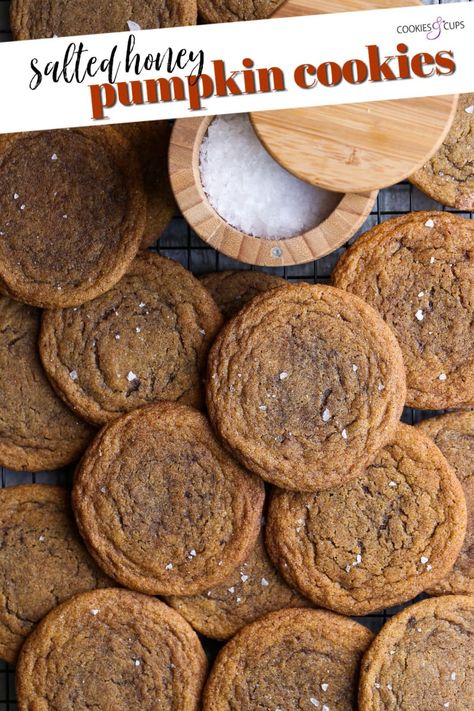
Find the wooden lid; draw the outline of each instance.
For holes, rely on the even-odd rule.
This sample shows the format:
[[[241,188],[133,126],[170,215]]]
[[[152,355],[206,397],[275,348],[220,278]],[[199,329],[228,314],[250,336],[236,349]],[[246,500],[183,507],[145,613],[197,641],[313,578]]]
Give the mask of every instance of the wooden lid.
[[[421,98],[260,112],[251,113],[251,118],[256,132],[271,155],[285,168],[302,179],[324,188],[338,192],[370,191],[392,185],[408,177],[425,164],[441,145],[451,125],[457,106],[457,96]],[[272,17],[287,17],[335,12],[394,7],[422,4],[415,0],[287,0]]]

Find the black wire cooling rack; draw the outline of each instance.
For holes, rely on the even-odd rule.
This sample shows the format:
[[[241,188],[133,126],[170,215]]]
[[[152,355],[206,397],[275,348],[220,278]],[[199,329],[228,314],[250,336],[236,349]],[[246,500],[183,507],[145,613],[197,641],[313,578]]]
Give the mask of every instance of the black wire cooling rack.
[[[250,267],[223,255],[205,244],[191,229],[182,216],[178,214],[173,219],[171,223],[160,239],[151,249],[177,261],[195,274],[202,274],[211,271],[222,271],[228,269],[246,269]],[[380,192],[373,210],[363,227],[348,244],[368,229],[389,219],[412,211],[425,210],[442,210],[446,209],[424,195],[408,183],[404,182]],[[317,261],[301,265],[282,268],[269,268],[264,271],[286,278],[290,281],[306,281],[312,283],[328,283],[333,269],[340,256],[348,245]],[[69,486],[72,479],[72,469],[68,468],[54,472],[43,472],[34,474],[13,472],[0,467],[2,488],[22,483],[45,483]],[[0,662],[0,711],[17,711],[15,700],[15,675],[14,668]],[[405,605],[358,619],[376,632],[381,628],[386,620]],[[9,0],[0,0],[0,41],[10,41],[8,12]],[[410,425],[437,413],[431,411],[422,411],[406,408],[402,419]],[[209,640],[203,640],[211,658],[220,645]],[[425,4],[441,4],[457,0],[424,0]],[[456,213],[472,220],[474,213]],[[378,4],[374,1],[374,8]]]

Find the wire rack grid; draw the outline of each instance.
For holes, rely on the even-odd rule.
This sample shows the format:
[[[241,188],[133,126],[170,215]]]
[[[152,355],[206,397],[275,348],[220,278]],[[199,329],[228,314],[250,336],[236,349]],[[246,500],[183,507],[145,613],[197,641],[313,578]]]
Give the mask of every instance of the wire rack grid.
[[[252,268],[217,252],[198,238],[181,215],[177,214],[160,239],[151,249],[176,260],[197,275],[212,271],[221,271],[227,269],[249,269]],[[406,181],[380,192],[373,210],[364,225],[350,243],[368,229],[388,219],[418,210],[442,210],[446,209],[424,195]],[[328,283],[333,269],[348,244],[333,253],[317,261],[302,265],[282,268],[269,268],[264,270],[293,282],[302,281],[313,283]],[[2,488],[23,483],[44,483],[70,486],[73,470],[69,468],[54,472],[43,472],[34,474],[13,472],[0,467]],[[0,711],[17,711],[15,700],[15,675],[14,668],[0,662]],[[386,620],[404,605],[358,619],[376,632],[381,628]],[[9,41],[11,37],[9,30],[9,0],[0,0],[0,41]],[[406,408],[402,419],[409,424],[413,424],[436,413],[429,411],[422,411]],[[209,655],[213,656],[220,645],[209,640],[203,640]],[[460,0],[424,0],[425,4],[441,4]],[[472,220],[474,213],[456,213]]]

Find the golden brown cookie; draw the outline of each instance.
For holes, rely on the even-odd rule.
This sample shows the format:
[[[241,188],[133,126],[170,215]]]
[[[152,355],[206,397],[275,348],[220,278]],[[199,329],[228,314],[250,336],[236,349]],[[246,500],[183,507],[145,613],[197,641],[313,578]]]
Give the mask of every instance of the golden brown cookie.
[[[200,633],[207,637],[218,639],[226,639],[232,636],[244,626],[270,612],[286,608],[307,607],[311,604],[288,586],[273,566],[266,552],[262,536],[258,537],[257,543],[247,559],[234,571],[224,583],[199,595],[183,597],[170,597],[166,601],[181,614]]]
[[[37,627],[23,647],[17,671],[17,694],[19,711],[45,710],[74,711],[89,709],[96,711],[178,711],[198,711],[201,691],[205,679],[207,664],[205,654],[196,634],[182,617],[158,600],[125,590],[109,589],[79,595],[55,609]]]
[[[92,429],[73,414],[56,395],[45,376],[37,350],[37,341],[40,325],[40,312],[36,309],[0,296],[0,465],[15,470],[38,471],[59,468],[76,460],[85,448],[92,435]]]
[[[300,610],[292,609],[271,613],[241,630],[219,653],[205,688],[203,699],[203,711],[235,711],[243,709],[250,711],[285,711],[318,709],[322,711],[355,711],[357,707],[357,687],[360,661],[374,636],[370,631],[358,623],[330,612],[319,610]]]
[[[460,95],[457,111],[451,128],[441,147],[428,163],[410,177],[410,181],[431,198],[444,205],[466,211],[474,209],[474,93]]]
[[[234,569],[245,560],[257,540],[264,497],[263,483],[239,466],[216,440],[205,417],[191,408],[169,402],[142,408],[123,416],[102,430],[84,456],[76,474],[73,492],[73,505],[81,532],[92,554],[104,570],[123,585],[153,595],[195,595],[225,581]]]
[[[456,476],[439,450],[429,438],[416,429],[405,425],[400,425],[391,442],[379,451],[375,460],[361,476],[336,488],[311,494],[297,494],[290,492],[274,492],[270,505],[267,530],[267,548],[272,558],[290,585],[296,587],[316,604],[349,615],[365,615],[409,600],[444,577],[453,566],[463,543],[466,527],[466,506],[462,489]]]
[[[135,123],[122,124],[117,127],[131,143],[141,164],[147,201],[147,220],[142,243],[142,247],[149,247],[158,240],[177,210],[168,175],[168,151],[171,128],[168,121],[154,121]]]
[[[0,137],[0,291],[20,301],[47,308],[74,306],[94,298],[112,287],[122,276],[135,256],[141,243],[146,217],[146,200],[143,189],[140,168],[128,142],[114,129],[108,127],[88,128],[5,135]]]
[[[217,23],[237,21],[265,19],[269,18],[282,3],[285,0],[198,0],[198,9],[200,17],[207,23]]]
[[[272,290],[256,297],[225,326],[212,348],[209,357],[207,398],[210,417],[219,435],[244,465],[266,480],[283,488],[305,491],[328,488],[358,475],[393,434],[398,422],[405,397],[405,377],[401,353],[394,336],[376,312],[358,298],[331,287],[301,283]]]
[[[420,602],[403,610],[387,622],[372,644],[362,661],[358,711],[432,711],[436,709],[454,711],[471,711],[474,697],[474,677],[472,665],[474,642],[474,596],[444,596]]]
[[[459,412],[440,416],[425,420],[416,427],[432,438],[452,466],[463,487],[467,506],[467,531],[462,549],[452,571],[442,580],[427,591],[431,594],[474,594],[474,412]]]
[[[0,658],[10,663],[14,663],[21,646],[35,624],[59,603],[78,593],[110,585],[111,581],[99,570],[88,554],[78,534],[70,508],[68,491],[59,487],[33,484],[0,489]]]
[[[122,413],[158,400],[177,401],[199,407],[203,404],[202,374],[206,364],[208,350],[222,322],[220,312],[206,289],[178,263],[151,253],[144,253],[137,257],[124,277],[107,293],[77,308],[46,311],[43,317],[39,345],[41,358],[47,374],[58,393],[73,410],[92,423],[103,424],[116,418]]]
[[[408,396],[406,404],[423,409],[439,409],[474,405],[474,340],[472,336],[472,322],[474,306],[474,222],[450,213],[434,212],[417,212],[385,222],[362,235],[340,260],[333,275],[334,284],[362,298],[377,310],[394,331],[402,348],[407,375]]]
[[[247,270],[230,270],[222,272],[213,272],[200,277],[200,280],[209,291],[216,302],[225,319],[228,319],[237,313],[247,303],[258,294],[286,284],[285,279],[263,272]]]
[[[113,32],[120,32],[135,29],[152,29],[162,27],[171,27],[196,24],[197,18],[197,5],[196,0],[133,0],[95,0],[93,5],[87,0],[10,0],[10,18],[12,31],[15,39],[19,40]]]

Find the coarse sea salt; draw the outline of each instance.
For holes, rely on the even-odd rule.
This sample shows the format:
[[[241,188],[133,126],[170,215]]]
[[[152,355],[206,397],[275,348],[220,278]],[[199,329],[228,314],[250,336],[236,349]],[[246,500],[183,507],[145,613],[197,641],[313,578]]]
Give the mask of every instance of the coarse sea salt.
[[[312,186],[290,174],[273,159],[260,142],[246,114],[218,116],[211,123],[200,148],[200,166],[202,185],[211,205],[225,221],[244,233],[266,239],[284,239],[305,233],[325,220],[335,210],[343,195]]]

